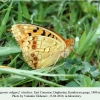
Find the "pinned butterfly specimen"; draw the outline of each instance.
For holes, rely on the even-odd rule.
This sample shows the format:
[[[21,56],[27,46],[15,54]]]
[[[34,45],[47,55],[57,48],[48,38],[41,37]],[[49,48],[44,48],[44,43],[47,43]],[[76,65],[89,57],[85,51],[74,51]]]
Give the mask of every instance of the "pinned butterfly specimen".
[[[36,25],[26,24],[16,24],[14,25],[13,25],[11,29],[13,34],[13,35],[18,43],[22,52],[24,59],[28,64],[28,65],[34,69],[42,68],[50,66],[56,64],[56,63],[61,57],[65,57],[64,58],[68,56],[73,48],[74,42],[75,41],[71,38],[66,40],[62,37],[54,32],[42,27]]]

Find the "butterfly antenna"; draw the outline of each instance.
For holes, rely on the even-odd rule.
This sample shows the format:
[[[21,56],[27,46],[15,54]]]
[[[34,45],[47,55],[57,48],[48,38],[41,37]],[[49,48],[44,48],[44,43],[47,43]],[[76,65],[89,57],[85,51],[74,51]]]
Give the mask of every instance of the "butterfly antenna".
[[[72,47],[71,49],[76,56],[79,57],[80,57],[75,51]]]

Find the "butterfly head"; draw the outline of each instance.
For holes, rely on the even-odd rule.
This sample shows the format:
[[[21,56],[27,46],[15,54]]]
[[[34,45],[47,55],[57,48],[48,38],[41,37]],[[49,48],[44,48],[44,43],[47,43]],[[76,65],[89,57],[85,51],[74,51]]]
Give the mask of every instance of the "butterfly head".
[[[74,39],[71,38],[66,40],[65,39],[66,47],[73,46],[74,46]]]

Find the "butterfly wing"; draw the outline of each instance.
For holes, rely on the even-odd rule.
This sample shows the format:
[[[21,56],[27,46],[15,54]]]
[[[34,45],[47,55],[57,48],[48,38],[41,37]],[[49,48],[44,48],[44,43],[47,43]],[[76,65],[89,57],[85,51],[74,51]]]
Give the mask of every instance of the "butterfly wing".
[[[38,68],[43,68],[47,66],[53,65],[60,56],[61,51],[63,51],[65,47],[66,44],[65,44],[63,39],[53,32],[41,27],[35,25],[23,24],[17,24],[12,27],[12,32],[14,36],[18,42],[22,51],[23,55],[23,56],[25,60],[28,64],[30,66],[33,68],[37,69]]]
[[[23,56],[25,60],[29,65],[30,66],[33,68],[37,69],[38,68],[43,68],[47,66],[53,65],[60,54],[61,51],[65,49],[64,48],[62,44],[58,41],[48,37],[44,36],[37,36],[33,37],[31,36],[29,37],[25,40],[25,41],[22,46],[22,50]]]

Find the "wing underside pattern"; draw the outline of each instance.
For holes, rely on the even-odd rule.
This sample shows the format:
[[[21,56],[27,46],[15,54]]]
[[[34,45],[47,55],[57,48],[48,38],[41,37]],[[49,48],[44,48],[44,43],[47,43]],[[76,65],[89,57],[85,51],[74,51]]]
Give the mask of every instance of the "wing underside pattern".
[[[66,45],[63,38],[60,37],[60,36],[53,32],[49,30],[39,26],[27,24],[17,24],[12,26],[12,32],[15,38],[19,44],[23,54],[23,56],[25,60],[28,64],[30,66],[33,68],[43,68],[47,66],[53,65],[60,56],[60,53],[65,49]]]

